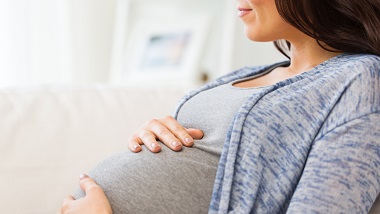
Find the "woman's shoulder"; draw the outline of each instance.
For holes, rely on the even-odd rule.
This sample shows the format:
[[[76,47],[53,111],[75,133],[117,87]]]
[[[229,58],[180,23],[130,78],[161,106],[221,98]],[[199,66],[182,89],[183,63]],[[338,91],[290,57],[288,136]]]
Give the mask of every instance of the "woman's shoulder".
[[[350,84],[358,86],[358,85],[369,86],[365,89],[373,92],[379,93],[378,88],[380,81],[380,57],[375,55],[363,54],[357,54],[353,55],[348,55],[343,58],[342,64],[338,70],[344,74],[347,78],[351,79]]]
[[[367,61],[365,60],[372,61],[378,61],[380,60],[380,56],[372,54],[360,53],[344,53],[340,55],[337,57],[341,56],[342,59],[356,60],[363,61],[361,60]]]
[[[340,85],[336,87],[336,91],[330,91],[330,93],[338,95],[337,98],[339,98],[336,103],[334,108],[330,114],[330,117],[335,118],[334,122],[340,121],[343,123],[350,121],[362,116],[380,112],[380,58],[379,56],[363,54],[358,54],[354,55],[347,55],[336,61],[343,63],[338,67],[341,69],[336,69],[334,80],[335,85]]]
[[[380,111],[380,57],[375,55],[361,54],[346,54],[337,57],[330,62],[326,64],[325,69],[317,76],[323,80],[314,82],[318,85],[318,93],[325,98],[328,99],[333,106],[324,124],[323,128],[321,128],[320,135],[324,134],[341,125],[372,114],[378,114]]]
[[[339,83],[346,88],[350,88],[356,90],[364,87],[367,92],[379,93],[377,87],[380,83],[380,57],[375,55],[365,54],[343,54],[333,58],[319,66],[317,69],[324,79],[329,79],[333,83],[341,82]],[[315,77],[320,79],[320,76]]]
[[[333,69],[340,70],[344,70],[360,72],[367,71],[379,71],[380,69],[380,56],[368,54],[348,54],[346,53],[333,58],[329,64],[331,66],[326,66]]]
[[[341,81],[346,81],[346,86],[347,90],[351,90],[355,91],[360,94],[366,94],[370,93],[375,94],[379,94],[380,80],[380,57],[375,55],[363,54],[354,54],[342,56],[342,59],[336,61],[341,63],[341,65],[335,66],[336,71],[335,73],[341,74],[336,76],[340,78]],[[333,65],[332,69],[335,67]],[[334,71],[331,72],[334,73]]]

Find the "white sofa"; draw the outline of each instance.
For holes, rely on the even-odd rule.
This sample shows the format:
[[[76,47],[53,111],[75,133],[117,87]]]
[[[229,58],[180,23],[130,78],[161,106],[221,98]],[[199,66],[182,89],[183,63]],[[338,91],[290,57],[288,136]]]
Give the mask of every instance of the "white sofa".
[[[11,214],[42,214],[55,213],[59,208],[64,197],[72,192],[77,187],[78,177],[80,173],[89,171],[95,164],[110,155],[127,149],[127,137],[149,119],[162,117],[171,113],[179,100],[189,89],[134,89],[122,87],[99,85],[89,85],[87,86],[46,86],[0,89],[0,213]],[[371,213],[380,213],[379,205]]]
[[[136,130],[149,119],[162,117],[172,113],[178,101],[189,89],[134,89],[123,87],[99,85],[89,85],[85,86],[43,86],[0,89],[0,213],[9,214],[41,214],[56,213],[65,196],[72,193],[77,186],[79,173],[88,171],[98,162],[114,153],[127,149],[127,139],[130,133]]]

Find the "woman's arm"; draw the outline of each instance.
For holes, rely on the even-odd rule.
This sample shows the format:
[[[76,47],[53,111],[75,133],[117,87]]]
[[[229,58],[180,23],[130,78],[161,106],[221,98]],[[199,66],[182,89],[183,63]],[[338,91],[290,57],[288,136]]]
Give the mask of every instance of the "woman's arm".
[[[97,185],[93,179],[84,174],[80,175],[80,186],[83,190],[85,192],[86,196],[77,200],[75,200],[72,196],[68,196],[65,198],[59,213],[62,214],[70,213],[75,214],[75,213],[82,214],[111,214],[112,210],[107,198],[104,193],[101,187]]]
[[[321,138],[316,140],[309,154],[307,162],[301,178],[288,208],[288,213],[368,213],[380,190],[380,113],[372,113],[353,120],[349,121],[330,131]]]

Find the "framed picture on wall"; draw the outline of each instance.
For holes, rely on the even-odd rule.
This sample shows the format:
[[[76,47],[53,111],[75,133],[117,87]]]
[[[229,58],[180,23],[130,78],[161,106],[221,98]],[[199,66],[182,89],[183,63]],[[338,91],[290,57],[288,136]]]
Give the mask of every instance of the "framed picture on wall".
[[[128,41],[125,56],[125,65],[120,76],[122,81],[128,85],[137,86],[169,86],[197,84],[200,80],[200,75],[199,66],[205,44],[209,19],[207,16],[193,16],[189,17],[178,17],[178,19],[158,23],[153,20],[141,20],[135,23]]]

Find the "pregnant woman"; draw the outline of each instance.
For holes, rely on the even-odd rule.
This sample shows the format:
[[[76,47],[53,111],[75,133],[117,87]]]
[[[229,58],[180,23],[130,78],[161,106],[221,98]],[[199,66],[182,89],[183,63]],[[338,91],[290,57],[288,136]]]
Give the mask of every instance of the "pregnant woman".
[[[149,121],[129,139],[129,151],[112,156],[98,165],[86,176],[81,176],[81,186],[83,190],[65,199],[60,213],[275,213],[368,213],[380,191],[380,4],[379,0],[237,0],[238,15],[243,21],[247,37],[254,41],[274,41],[279,50],[289,56],[289,61],[266,66],[241,69],[218,79],[184,97],[173,116]]]

